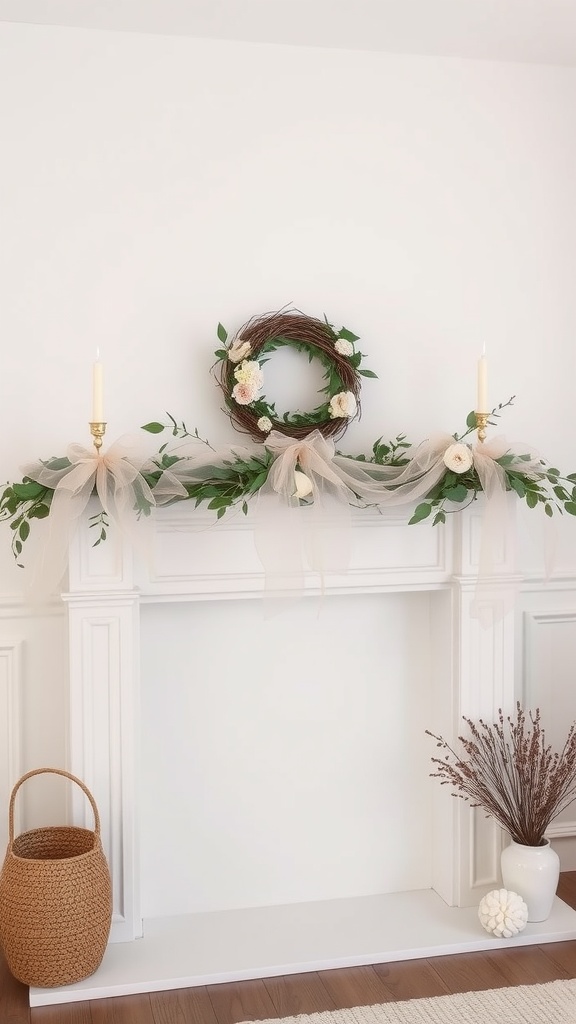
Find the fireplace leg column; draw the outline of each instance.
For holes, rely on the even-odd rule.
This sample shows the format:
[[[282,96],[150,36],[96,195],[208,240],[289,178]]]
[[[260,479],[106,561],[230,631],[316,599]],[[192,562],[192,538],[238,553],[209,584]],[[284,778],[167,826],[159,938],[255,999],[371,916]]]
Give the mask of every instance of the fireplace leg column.
[[[514,573],[514,522],[512,510],[499,550],[495,555],[494,576],[488,581],[491,595],[488,611],[494,606],[496,613],[488,626],[472,615],[473,603],[477,596],[478,560],[482,507],[479,502],[479,510],[460,517],[455,532],[455,574],[453,578],[450,611],[446,607],[444,614],[451,622],[452,644],[452,666],[438,663],[435,674],[451,672],[451,687],[447,688],[444,680],[438,679],[438,703],[440,726],[439,732],[454,745],[465,729],[462,716],[494,722],[501,708],[507,714],[515,708],[515,616],[513,607],[506,611],[517,578]],[[479,808],[472,809],[464,800],[448,798],[448,788],[435,785],[435,814],[434,887],[449,905],[476,906],[487,891],[501,885],[500,854],[505,836],[500,827]],[[498,607],[498,591],[502,594],[502,606]]]
[[[137,759],[139,671],[139,594],[132,583],[132,562],[128,546],[120,544],[111,530],[105,544],[93,549],[87,521],[82,520],[70,554],[70,589],[63,597],[68,607],[70,676],[69,719],[69,764],[71,772],[83,780],[95,797],[101,819],[102,839],[112,876],[113,902],[112,941],[127,941],[142,935],[138,849],[137,792]],[[75,821],[84,821],[92,829],[92,811],[80,791],[73,793]]]

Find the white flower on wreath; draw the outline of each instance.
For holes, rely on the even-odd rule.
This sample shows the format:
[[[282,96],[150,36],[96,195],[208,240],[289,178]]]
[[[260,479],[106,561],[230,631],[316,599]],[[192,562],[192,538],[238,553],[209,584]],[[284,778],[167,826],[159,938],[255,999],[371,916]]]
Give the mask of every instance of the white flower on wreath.
[[[357,403],[354,394],[349,391],[345,392],[341,392],[335,395],[330,399],[329,408],[329,414],[331,418],[351,418],[357,413]]]
[[[466,472],[472,467],[473,461],[473,457],[472,452],[469,446],[460,442],[456,442],[448,447],[444,453],[443,460],[447,468],[455,473],[462,474]]]
[[[235,339],[227,351],[227,356],[230,361],[234,363],[238,363],[245,359],[251,352],[251,344],[247,341],[243,341],[240,339]]]
[[[260,365],[257,361],[251,361],[245,360],[234,370],[234,377],[238,383],[249,385],[256,393],[263,387],[263,374]]]
[[[299,499],[303,499],[309,496],[313,490],[313,484],[309,477],[300,470],[294,470],[294,481],[296,488],[293,496]]]
[[[264,433],[269,433],[272,428],[272,422],[270,418],[266,416],[263,416],[258,419],[257,424],[258,429]]]
[[[235,385],[232,391],[232,398],[240,405],[248,405],[252,403],[257,396],[257,389],[247,382],[241,381]]]
[[[334,347],[337,353],[346,357],[352,356],[354,352],[354,348],[352,343],[345,339],[339,338],[334,342]]]

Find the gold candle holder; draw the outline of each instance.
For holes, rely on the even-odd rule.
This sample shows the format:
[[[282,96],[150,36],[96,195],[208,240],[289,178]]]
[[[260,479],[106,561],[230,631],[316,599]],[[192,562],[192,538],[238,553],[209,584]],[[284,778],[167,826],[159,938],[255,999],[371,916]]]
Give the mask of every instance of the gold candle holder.
[[[480,443],[484,442],[486,435],[486,429],[489,417],[489,413],[479,412],[475,412],[477,433],[478,439]]]
[[[107,423],[100,421],[91,421],[89,424],[91,433],[93,438],[93,442],[98,454],[102,445]]]

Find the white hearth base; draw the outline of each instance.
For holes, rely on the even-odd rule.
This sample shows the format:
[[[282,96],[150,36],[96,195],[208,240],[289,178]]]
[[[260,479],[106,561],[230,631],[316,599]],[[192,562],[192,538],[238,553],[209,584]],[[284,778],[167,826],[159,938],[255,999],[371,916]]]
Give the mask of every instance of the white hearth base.
[[[548,921],[528,925],[515,939],[494,939],[480,927],[476,907],[450,908],[432,889],[384,895],[144,920],[144,938],[135,941],[110,944],[98,972],[77,984],[55,989],[30,989],[30,1006],[61,1003],[347,967],[576,939],[576,912],[557,898]]]

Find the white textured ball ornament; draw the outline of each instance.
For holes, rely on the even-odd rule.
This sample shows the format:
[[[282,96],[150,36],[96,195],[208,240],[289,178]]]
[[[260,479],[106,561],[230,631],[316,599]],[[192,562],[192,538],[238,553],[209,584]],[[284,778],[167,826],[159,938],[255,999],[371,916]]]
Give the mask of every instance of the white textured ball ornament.
[[[528,908],[521,896],[514,892],[505,889],[491,890],[480,902],[478,914],[481,923],[486,931],[500,938],[512,938],[526,927],[528,916]]]

